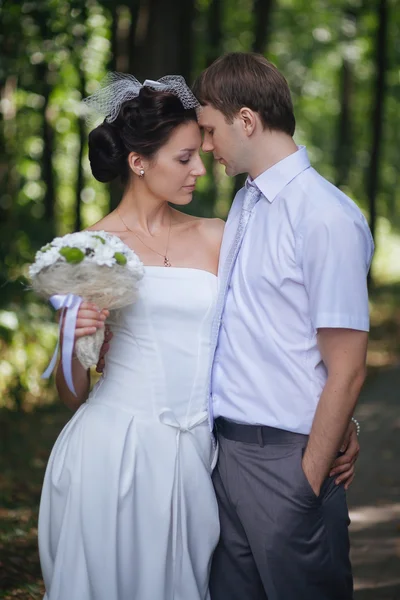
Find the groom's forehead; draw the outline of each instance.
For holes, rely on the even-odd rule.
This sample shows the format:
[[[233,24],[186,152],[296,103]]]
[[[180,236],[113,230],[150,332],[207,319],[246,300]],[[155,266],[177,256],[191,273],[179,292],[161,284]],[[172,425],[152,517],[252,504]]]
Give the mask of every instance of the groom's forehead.
[[[216,118],[218,118],[219,111],[210,107],[206,106],[205,107],[201,107],[198,111],[197,115],[199,124],[201,128],[205,128],[209,127],[214,124]]]
[[[210,116],[206,115],[201,115],[201,114],[197,116],[197,121],[200,127],[200,129],[207,129],[214,128],[216,124],[216,119],[211,114]]]

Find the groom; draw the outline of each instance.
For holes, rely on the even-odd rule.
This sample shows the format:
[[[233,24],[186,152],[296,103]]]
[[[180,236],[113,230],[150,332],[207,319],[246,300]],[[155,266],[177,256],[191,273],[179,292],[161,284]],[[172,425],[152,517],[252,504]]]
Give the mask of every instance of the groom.
[[[236,195],[226,225],[220,259],[219,317],[214,333],[215,353],[211,384],[211,401],[220,450],[214,481],[220,510],[221,538],[213,559],[210,585],[212,600],[350,600],[353,596],[348,533],[349,520],[344,486],[336,483],[330,467],[340,449],[364,380],[369,321],[366,279],[373,253],[373,242],[365,218],[353,202],[311,168],[306,150],[293,142],[295,123],[289,87],[280,72],[262,56],[235,52],[217,59],[197,80],[193,90],[202,105],[198,120],[204,132],[203,150],[214,154],[230,176],[248,173],[246,184]],[[348,450],[334,473],[351,473],[355,456]]]

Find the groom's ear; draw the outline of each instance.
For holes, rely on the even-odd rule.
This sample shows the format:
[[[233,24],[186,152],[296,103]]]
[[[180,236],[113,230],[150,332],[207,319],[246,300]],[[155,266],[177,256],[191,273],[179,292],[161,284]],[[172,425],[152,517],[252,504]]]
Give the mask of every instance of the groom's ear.
[[[255,112],[247,107],[242,107],[239,112],[238,116],[241,121],[242,127],[245,135],[250,136],[254,133],[257,125],[257,117]]]

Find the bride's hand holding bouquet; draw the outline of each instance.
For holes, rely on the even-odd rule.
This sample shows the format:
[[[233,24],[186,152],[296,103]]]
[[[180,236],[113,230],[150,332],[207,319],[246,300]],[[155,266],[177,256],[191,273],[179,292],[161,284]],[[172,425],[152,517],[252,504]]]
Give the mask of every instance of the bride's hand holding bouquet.
[[[54,308],[61,310],[60,321],[60,332],[62,329],[62,365],[65,380],[70,391],[76,395],[72,378],[72,357],[74,352],[85,370],[98,362],[100,349],[104,340],[104,322],[109,314],[109,310],[122,308],[134,302],[137,296],[138,284],[144,273],[143,265],[137,255],[116,236],[100,231],[85,231],[56,238],[37,252],[35,259],[29,270],[33,289],[50,301]],[[42,377],[48,377],[55,367],[58,351],[58,343],[52,361]]]

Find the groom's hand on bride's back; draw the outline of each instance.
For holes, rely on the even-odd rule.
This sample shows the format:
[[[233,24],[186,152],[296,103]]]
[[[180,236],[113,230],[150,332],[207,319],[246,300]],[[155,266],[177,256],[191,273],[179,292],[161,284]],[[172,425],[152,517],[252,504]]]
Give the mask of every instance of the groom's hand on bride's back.
[[[113,337],[113,333],[112,332],[108,326],[106,326],[105,331],[105,336],[104,341],[100,350],[100,353],[98,362],[96,366],[96,372],[101,373],[103,372],[105,365],[105,357],[110,347],[110,341]]]

